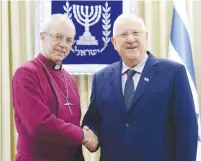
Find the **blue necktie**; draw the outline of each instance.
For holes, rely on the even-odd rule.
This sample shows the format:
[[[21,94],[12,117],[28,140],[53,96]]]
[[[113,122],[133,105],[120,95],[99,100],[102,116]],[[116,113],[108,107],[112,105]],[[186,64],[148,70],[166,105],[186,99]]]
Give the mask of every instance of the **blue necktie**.
[[[124,97],[125,107],[127,111],[128,109],[129,102],[131,101],[131,100],[133,96],[134,92],[134,82],[132,76],[133,78],[133,75],[137,72],[134,70],[130,70],[130,69],[126,72],[127,76],[127,79],[125,84],[124,93]]]

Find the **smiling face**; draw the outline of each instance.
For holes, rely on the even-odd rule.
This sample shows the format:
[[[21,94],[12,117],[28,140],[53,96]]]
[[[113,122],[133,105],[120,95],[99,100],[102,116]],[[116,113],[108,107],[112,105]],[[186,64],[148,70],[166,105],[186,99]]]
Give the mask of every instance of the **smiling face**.
[[[48,32],[42,32],[40,35],[42,46],[42,54],[47,58],[51,60],[56,64],[61,64],[63,59],[65,59],[68,55],[71,49],[74,42],[74,35],[75,35],[73,26],[68,21],[64,20],[61,19],[61,20],[56,21],[50,28]]]
[[[115,48],[124,62],[127,66],[132,67],[138,64],[144,57],[146,53],[148,40],[148,34],[145,30],[144,22],[140,19],[131,15],[127,16],[128,15],[124,16],[121,16],[115,23],[115,34],[112,39],[112,42]]]

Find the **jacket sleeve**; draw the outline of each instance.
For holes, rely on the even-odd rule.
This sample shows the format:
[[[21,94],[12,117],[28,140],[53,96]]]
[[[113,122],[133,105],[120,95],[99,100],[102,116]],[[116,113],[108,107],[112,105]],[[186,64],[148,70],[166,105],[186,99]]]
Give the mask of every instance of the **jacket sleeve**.
[[[13,105],[15,110],[19,116],[21,122],[28,135],[36,139],[51,143],[66,144],[66,145],[77,146],[81,144],[83,135],[81,127],[75,125],[71,123],[66,123],[62,120],[57,118],[44,103],[43,97],[39,83],[39,81],[35,71],[29,68],[21,67],[16,72],[13,78],[12,83],[12,93]]]
[[[174,101],[174,122],[175,128],[176,134],[175,132],[176,148],[176,161],[194,161],[196,160],[196,156],[198,137],[198,128],[193,98],[191,89],[189,83],[185,68],[183,65],[182,65],[176,74],[175,80],[173,97]]]
[[[87,126],[95,133],[98,138],[99,138],[99,134],[100,122],[101,121],[98,108],[97,106],[96,89],[96,74],[94,74],[92,85],[92,90],[91,94],[90,103],[87,111],[83,119],[82,126],[82,127],[86,125]],[[99,145],[95,151],[91,151],[91,152],[95,152],[99,147]]]

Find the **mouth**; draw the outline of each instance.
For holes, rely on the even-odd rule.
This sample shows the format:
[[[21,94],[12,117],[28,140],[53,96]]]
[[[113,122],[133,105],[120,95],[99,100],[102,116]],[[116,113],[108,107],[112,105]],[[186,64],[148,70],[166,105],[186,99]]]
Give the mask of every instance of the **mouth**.
[[[127,49],[135,49],[139,47],[137,46],[132,46],[130,47],[125,48]]]
[[[61,54],[65,54],[65,52],[55,49],[55,51],[56,51]]]

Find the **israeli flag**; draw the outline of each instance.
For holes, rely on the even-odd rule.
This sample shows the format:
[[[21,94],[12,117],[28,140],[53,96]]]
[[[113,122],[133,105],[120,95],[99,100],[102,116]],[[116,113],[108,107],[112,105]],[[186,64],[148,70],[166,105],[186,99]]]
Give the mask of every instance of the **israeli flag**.
[[[200,138],[201,134],[200,121],[199,106],[198,101],[198,97],[196,89],[196,83],[194,69],[192,57],[192,52],[191,48],[189,32],[188,27],[188,21],[186,9],[186,1],[174,1],[173,15],[172,20],[171,34],[170,38],[169,51],[169,59],[176,61],[184,65],[185,65],[189,81],[193,96],[196,113],[197,114],[198,128],[199,135],[197,151],[197,157],[196,161],[201,161],[201,143]]]

